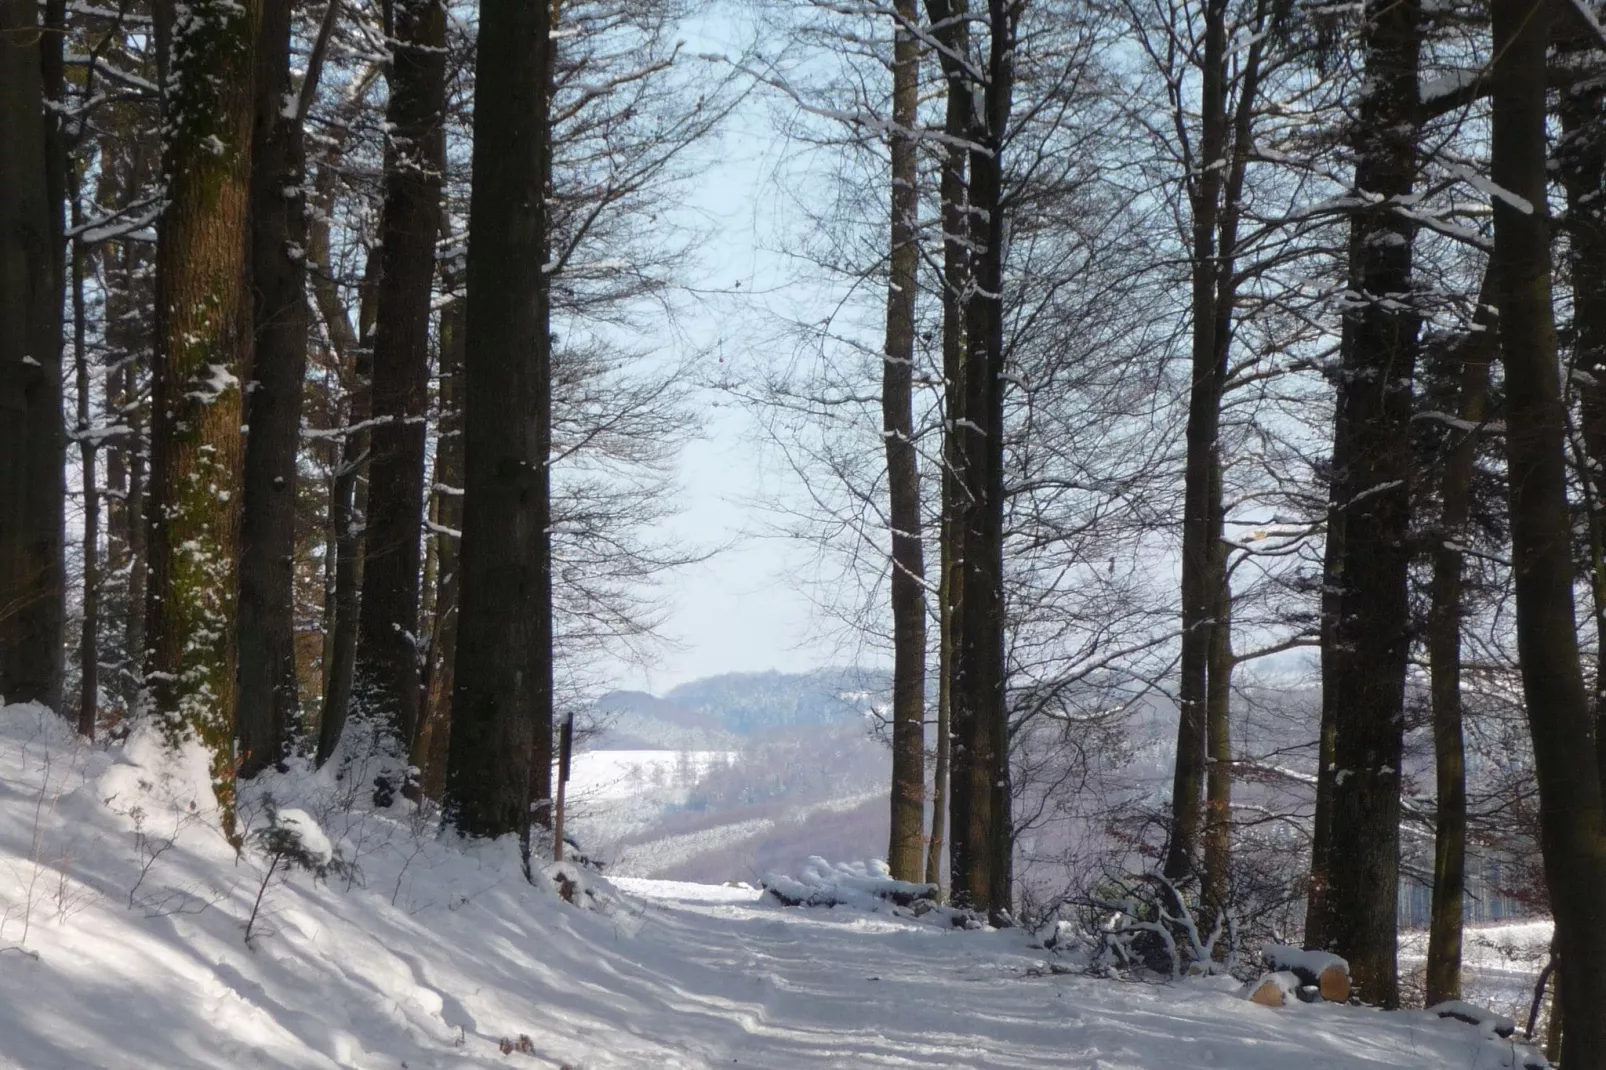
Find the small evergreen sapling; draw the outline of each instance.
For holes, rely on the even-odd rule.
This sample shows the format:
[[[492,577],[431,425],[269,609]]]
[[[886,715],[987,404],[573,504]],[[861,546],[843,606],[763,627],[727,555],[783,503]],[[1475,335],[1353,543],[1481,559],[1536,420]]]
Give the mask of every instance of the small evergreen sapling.
[[[244,939],[249,945],[268,888],[276,874],[287,874],[297,870],[312,874],[316,881],[333,875],[350,879],[356,876],[355,866],[343,858],[313,818],[302,809],[278,810],[270,798],[265,803],[268,823],[247,835],[247,844],[260,850],[267,856],[268,864],[258,888],[245,929]]]

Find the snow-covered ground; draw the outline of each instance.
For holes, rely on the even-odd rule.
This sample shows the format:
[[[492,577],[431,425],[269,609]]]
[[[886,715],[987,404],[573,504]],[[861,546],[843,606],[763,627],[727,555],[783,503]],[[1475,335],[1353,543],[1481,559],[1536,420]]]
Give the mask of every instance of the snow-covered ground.
[[[1054,973],[1021,931],[959,932],[886,913],[778,908],[747,889],[623,879],[598,911],[580,911],[521,878],[513,844],[463,846],[401,806],[373,815],[365,772],[274,775],[246,790],[241,809],[248,834],[266,827],[269,791],[315,845],[312,821],[356,872],[319,881],[301,871],[263,883],[269,860],[258,846],[237,857],[215,827],[197,754],[169,757],[154,737],[137,733],[124,745],[84,747],[48,711],[10,706],[0,717],[0,1070],[273,1067],[366,1070],[493,1067],[654,1068],[980,1067],[1151,1070],[1214,1066],[1246,1070],[1424,1070],[1510,1067],[1518,1049],[1456,1022],[1330,1005],[1261,1009],[1220,978],[1159,986]],[[248,944],[244,926],[258,900],[261,907]]]

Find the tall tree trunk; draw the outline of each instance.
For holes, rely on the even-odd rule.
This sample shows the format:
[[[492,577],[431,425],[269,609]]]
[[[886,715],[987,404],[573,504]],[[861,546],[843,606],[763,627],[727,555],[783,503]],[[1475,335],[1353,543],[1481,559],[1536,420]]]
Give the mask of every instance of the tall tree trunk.
[[[152,710],[165,719],[171,738],[196,736],[211,755],[211,772],[226,831],[232,838],[236,688],[235,634],[240,492],[243,459],[241,378],[249,369],[251,348],[248,209],[250,181],[253,55],[260,9],[258,0],[196,0],[176,10],[171,30],[166,107],[164,166],[169,201],[159,227],[149,523],[150,582],[147,597],[149,664],[146,680]]]
[[[132,715],[142,688],[146,532],[143,514],[146,448],[143,374],[148,362],[154,293],[151,269],[153,249],[146,243],[125,236],[105,246],[100,256],[104,302],[104,342],[115,358],[106,375],[105,419],[127,430],[102,444],[107,464],[107,575],[116,578],[119,601],[102,628],[120,655],[116,664],[115,694],[122,714]],[[119,116],[117,131],[124,141],[121,150],[101,157],[99,188],[101,203],[127,203],[147,192],[154,158],[151,145],[136,137],[133,114]]]
[[[127,511],[128,489],[128,452],[119,442],[107,441],[104,449],[105,467],[104,504],[106,537],[104,559],[105,588],[112,604],[103,597],[101,610],[107,619],[102,627],[112,647],[103,658],[120,651],[119,626],[127,624],[119,611],[128,608],[125,602],[130,574],[130,535],[134,526]],[[123,409],[131,370],[129,357],[115,358],[102,379],[102,405],[106,421],[116,423]],[[118,655],[109,686],[120,717],[133,711],[120,708],[128,665]],[[110,321],[112,304],[110,278],[115,272],[113,264],[118,252],[108,249],[101,257],[103,271],[108,280],[106,287],[106,317]],[[119,352],[108,338],[107,346],[114,353]]]
[[[117,444],[108,442],[105,454],[105,484],[106,570],[109,576],[117,576],[126,569],[131,524],[126,509],[128,489],[128,468],[126,451]],[[103,412],[108,423],[117,423],[128,395],[129,357],[112,357],[101,381]],[[114,250],[101,253],[102,270],[106,278],[105,317],[108,325],[103,330],[110,353],[125,353],[109,336],[110,322],[115,315],[114,284],[110,281],[117,273]],[[101,196],[101,203],[109,203],[107,197]]]
[[[896,0],[893,64],[893,126],[891,141],[890,277],[887,297],[882,389],[883,433],[890,499],[891,555],[891,595],[894,647],[891,831],[887,858],[894,879],[917,881],[923,875],[926,618],[918,456],[913,437],[912,389],[917,248],[918,179],[915,140],[918,106],[919,46],[913,28],[919,16],[915,0]]]
[[[939,619],[938,688],[932,785],[932,812],[925,864],[925,882],[942,887],[942,862],[946,845],[946,828],[950,755],[950,716],[949,672],[950,652],[949,598],[950,574],[948,540],[945,535],[940,537],[941,571],[938,594]]]
[[[301,414],[309,316],[306,298],[307,221],[301,115],[290,75],[292,0],[267,3],[257,43],[251,196],[255,350],[251,390],[248,395],[239,593],[239,723],[240,775],[248,777],[283,760],[300,717],[295,651],[294,552]],[[317,82],[316,63],[307,78]]]
[[[312,276],[312,294],[340,364],[347,394],[346,433],[342,436],[330,488],[327,541],[334,547],[333,590],[328,613],[323,698],[319,716],[318,765],[330,760],[342,736],[352,688],[363,565],[363,519],[366,503],[365,484],[361,479],[369,454],[368,420],[371,411],[372,341],[381,258],[377,249],[368,249],[358,300],[357,328],[354,332],[335,280],[328,269],[332,256],[329,218],[334,205],[336,175],[331,161],[319,170],[316,210],[310,232],[312,261],[319,266]],[[336,132],[340,140],[330,155],[340,152],[346,130]]]
[[[1323,563],[1323,582],[1320,599],[1320,668],[1321,690],[1317,764],[1312,832],[1310,873],[1307,889],[1304,943],[1307,948],[1326,947],[1327,894],[1336,769],[1335,764],[1338,664],[1343,654],[1336,639],[1343,584],[1345,513],[1343,507],[1340,474],[1347,469],[1349,452],[1346,414],[1341,405],[1335,410]]]
[[[945,84],[944,152],[940,184],[943,237],[943,328],[944,422],[941,497],[941,564],[939,728],[939,777],[944,791],[950,891],[957,895],[974,849],[969,837],[968,816],[971,809],[969,781],[952,773],[965,759],[967,743],[959,734],[970,729],[956,703],[960,617],[964,586],[965,532],[958,519],[964,493],[958,440],[963,418],[967,309],[970,281],[970,217],[968,207],[968,154],[964,144],[970,130],[971,87],[964,60],[969,54],[967,0],[927,0],[927,16],[940,47],[936,49]],[[928,858],[928,873],[941,869]]]
[[[1212,0],[1205,8],[1205,44],[1201,67],[1201,111],[1198,161],[1187,179],[1192,224],[1191,277],[1191,355],[1193,361],[1186,440],[1181,596],[1183,621],[1179,692],[1179,720],[1166,874],[1178,879],[1192,870],[1201,824],[1199,790],[1219,809],[1230,805],[1231,765],[1215,766],[1217,749],[1230,750],[1230,682],[1233,665],[1229,634],[1217,639],[1216,629],[1230,629],[1232,602],[1222,538],[1225,521],[1221,482],[1225,463],[1220,444],[1220,417],[1227,382],[1238,281],[1236,270],[1237,239],[1267,35],[1278,28],[1285,11],[1266,0],[1257,3],[1252,41],[1240,58],[1227,50],[1227,0]],[[1207,881],[1224,890],[1231,840],[1220,824],[1207,848]],[[1240,81],[1236,108],[1230,115],[1226,105],[1235,64]],[[1207,840],[1212,834],[1205,814]]]
[[[1581,438],[1587,464],[1594,549],[1592,572],[1597,648],[1594,706],[1601,775],[1606,784],[1606,497],[1606,135],[1601,121],[1606,112],[1606,85],[1594,77],[1579,79],[1559,93],[1557,111],[1563,135],[1555,153],[1567,199],[1566,222],[1569,277],[1572,289],[1573,366],[1580,393],[1582,416]],[[1596,46],[1588,28],[1579,28],[1560,46],[1569,53],[1586,52]]]
[[[430,304],[444,167],[445,13],[441,0],[391,0],[389,96],[386,194],[380,229],[382,263],[374,344],[368,504],[353,697],[357,710],[392,731],[406,753],[416,728],[419,699],[419,579],[425,462]]]
[[[966,371],[956,435],[956,459],[961,488],[953,517],[962,548],[963,593],[957,620],[953,687],[956,779],[963,781],[968,810],[955,813],[952,877],[955,902],[998,916],[1010,910],[1011,801],[1005,659],[1005,612],[1003,582],[1003,405],[1005,364],[1003,320],[1007,227],[1002,161],[1013,98],[1014,31],[1020,8],[1013,0],[988,0],[989,41],[981,108],[971,119],[969,208],[972,213],[973,284],[968,290]]]
[[[76,427],[82,471],[83,502],[82,571],[83,593],[79,648],[80,687],[77,724],[79,735],[93,740],[99,711],[99,638],[101,579],[99,547],[100,510],[101,498],[97,477],[97,438],[92,432],[91,405],[91,383],[86,342],[87,314],[85,299],[85,252],[81,242],[74,238],[70,250],[74,372],[77,398]],[[71,219],[75,233],[82,222],[82,192],[80,179],[75,168],[69,178]]]
[[[546,798],[550,762],[553,700],[550,508],[551,362],[545,204],[549,170],[549,90],[551,83],[551,12],[546,0],[484,0],[481,9],[477,57],[467,288],[464,409],[465,485],[458,642],[446,791],[447,818],[462,832],[471,836],[528,835],[532,805]]]
[[[62,411],[62,237],[59,145],[45,111],[45,83],[59,82],[61,35],[41,32],[34,0],[0,0],[0,127],[6,131],[4,152],[0,152],[0,697],[9,702],[37,701],[61,710],[64,660],[64,433]]]
[[[149,396],[146,390],[152,389],[155,346],[155,249],[126,238],[121,244],[120,275],[122,285],[119,300],[128,316],[111,319],[112,304],[108,293],[108,340],[126,355],[124,400],[119,416],[128,429],[126,444],[127,487],[124,510],[127,522],[127,578],[122,640],[124,660],[121,676],[123,708],[131,714],[137,711],[145,691],[144,671],[147,663],[146,600],[149,578],[149,529],[146,513],[150,471]],[[161,144],[141,142],[132,148],[124,165],[123,188],[127,191],[147,189],[160,162]],[[167,28],[166,5],[154,5],[159,62],[158,78],[164,77]]]
[[[1410,497],[1410,416],[1418,318],[1413,308],[1412,257],[1414,225],[1393,209],[1413,188],[1417,162],[1417,78],[1421,37],[1416,0],[1369,2],[1363,35],[1367,90],[1360,101],[1355,132],[1356,188],[1367,207],[1356,210],[1351,222],[1349,290],[1364,296],[1345,310],[1338,402],[1350,437],[1349,462],[1340,474],[1345,525],[1339,613],[1331,636],[1343,654],[1335,663],[1335,779],[1327,874],[1325,944],[1347,958],[1361,999],[1387,1007],[1397,1006],[1397,899],[1404,686],[1410,640],[1408,585]]]
[[[462,407],[465,331],[463,301],[454,301],[441,310],[439,415],[434,482],[435,520],[434,535],[438,577],[429,648],[430,665],[421,724],[411,762],[422,771],[422,792],[427,798],[441,800],[445,789],[452,695],[454,689],[460,578],[459,542],[463,523],[463,452]]]
[[[944,130],[949,140],[943,149],[940,184],[943,242],[942,344],[944,431],[942,446],[939,611],[939,686],[936,766],[934,774],[932,833],[927,862],[927,882],[941,885],[942,861],[950,815],[960,812],[951,788],[953,677],[957,614],[963,585],[959,567],[963,557],[954,516],[960,492],[956,450],[958,413],[964,378],[965,328],[965,297],[969,283],[969,232],[967,162],[963,139],[968,128],[968,90],[954,56],[967,54],[968,34],[963,20],[953,20],[943,29],[941,37],[949,54],[941,62],[947,84]]]
[[[145,517],[148,480],[149,437],[146,430],[145,409],[140,397],[139,380],[140,361],[134,360],[128,367],[129,403],[122,418],[128,428],[128,460],[126,510],[129,520],[127,606],[123,640],[126,662],[123,686],[123,701],[126,709],[135,711],[144,688],[144,667],[146,663],[146,620],[145,605],[149,568],[149,530]]]
[[[1466,431],[1446,458],[1441,479],[1441,516],[1438,542],[1433,551],[1428,630],[1431,711],[1436,777],[1435,852],[1432,906],[1426,970],[1427,1005],[1460,998],[1467,820],[1466,776],[1461,703],[1461,635],[1465,530],[1469,521],[1478,437],[1476,431]],[[1496,323],[1491,307],[1496,297],[1492,273],[1486,270],[1474,318],[1474,330],[1451,356],[1459,365],[1459,418],[1474,425],[1484,420],[1491,364],[1496,355]]]
[[[1518,648],[1540,795],[1541,838],[1549,895],[1560,947],[1559,992],[1565,1028],[1561,1063],[1570,1070],[1601,1070],[1606,1061],[1606,909],[1606,816],[1593,734],[1594,723],[1579,664],[1573,597],[1574,572],[1564,465],[1564,427],[1551,292],[1550,230],[1546,205],[1546,53],[1552,9],[1523,0],[1493,0],[1492,179],[1501,192],[1493,198],[1500,337],[1505,368],[1507,444]]]
[[[1212,572],[1209,582],[1217,594],[1217,606],[1212,612],[1211,639],[1206,707],[1208,757],[1201,898],[1209,912],[1225,911],[1229,906],[1230,882],[1232,774],[1233,764],[1230,727],[1231,683],[1233,656],[1231,634],[1232,599],[1227,577],[1228,549],[1224,541],[1224,517],[1219,505],[1222,500],[1222,472],[1220,462],[1216,463],[1211,494],[1217,509],[1212,525]]]
[[[1226,348],[1216,343],[1217,234],[1222,184],[1228,134],[1226,0],[1208,0],[1204,7],[1204,54],[1201,69],[1201,130],[1199,154],[1187,181],[1192,218],[1192,378],[1185,436],[1184,513],[1181,559],[1181,642],[1178,699],[1179,714],[1165,874],[1175,880],[1193,873],[1198,855],[1207,762],[1207,689],[1214,617],[1221,603],[1215,576],[1216,518],[1220,511],[1216,472],[1221,400],[1225,376]]]
[[[347,433],[343,439],[331,489],[329,521],[336,550],[333,611],[331,625],[330,656],[320,717],[317,763],[321,765],[332,756],[342,736],[352,689],[363,566],[365,495],[361,494],[360,477],[368,458],[369,433],[365,426],[370,410],[370,384],[373,354],[366,335],[352,346],[350,398]],[[377,264],[377,250],[369,253],[370,266]]]

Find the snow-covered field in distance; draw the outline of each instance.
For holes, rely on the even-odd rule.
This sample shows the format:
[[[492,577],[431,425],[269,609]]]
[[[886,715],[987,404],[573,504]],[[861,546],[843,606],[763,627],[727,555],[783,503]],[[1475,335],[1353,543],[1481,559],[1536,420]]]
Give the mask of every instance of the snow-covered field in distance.
[[[586,850],[611,861],[617,859],[623,839],[650,829],[666,816],[684,810],[694,786],[716,768],[722,768],[738,760],[734,751],[629,750],[587,750],[574,755],[567,793],[568,828],[577,835]]]
[[[240,808],[249,847],[238,857],[215,824],[204,756],[193,750],[174,757],[151,735],[138,733],[126,743],[83,745],[64,722],[38,707],[6,707],[0,723],[0,1070],[220,1070],[247,1067],[341,1070],[465,1070],[527,1066],[587,1070],[687,1070],[739,1066],[779,1070],[920,1066],[956,1070],[1169,1070],[1188,1065],[1254,1070],[1426,1070],[1511,1067],[1520,1049],[1418,1011],[1391,1013],[1330,1005],[1261,1009],[1222,979],[1138,985],[1049,971],[1052,958],[1020,930],[965,932],[881,912],[781,909],[746,889],[644,880],[597,882],[600,910],[583,912],[521,877],[516,843],[463,845],[404,802],[372,812],[369,769],[295,768],[244,785]],[[347,876],[274,871],[252,833],[265,827],[270,792],[279,808],[298,808],[354,868]],[[261,906],[249,945],[244,929],[256,903]]]
[[[1536,979],[1547,961],[1553,932],[1553,924],[1547,919],[1514,923],[1467,926],[1463,939],[1463,995],[1468,1000],[1510,1017],[1522,1026],[1529,1016]],[[1402,978],[1409,992],[1413,985],[1419,985],[1425,967],[1428,936],[1426,930],[1401,933],[1399,956]]]
[[[660,789],[688,790],[716,764],[729,764],[738,758],[736,751],[681,751],[665,749],[631,749],[627,750],[596,750],[580,752],[573,757],[569,790],[576,800],[609,800],[628,799],[644,791]]]
[[[889,827],[884,796],[890,769],[889,750],[874,732],[877,695],[888,683],[883,672],[837,667],[805,673],[734,673],[686,683],[660,696],[634,691],[613,692],[599,698],[591,715],[598,730],[575,760],[567,825],[589,855],[607,861],[609,873],[718,883],[730,879],[755,881],[772,869],[796,869],[812,855],[863,857],[884,853]]]

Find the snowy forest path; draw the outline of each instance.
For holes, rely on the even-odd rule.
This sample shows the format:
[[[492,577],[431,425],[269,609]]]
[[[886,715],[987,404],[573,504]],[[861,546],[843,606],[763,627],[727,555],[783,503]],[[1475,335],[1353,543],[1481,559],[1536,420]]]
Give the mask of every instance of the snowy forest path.
[[[263,774],[241,801],[246,828],[260,828],[269,795],[321,830],[356,867],[347,880],[273,868],[259,846],[238,854],[203,806],[211,791],[207,753],[192,745],[173,755],[155,728],[91,746],[42,706],[0,707],[0,1070],[474,1070],[634,1070],[944,1068],[951,1070],[1160,1070],[1205,1066],[1235,1070],[1500,1070],[1512,1066],[1513,1046],[1418,1011],[1391,1013],[1329,1005],[1268,1009],[1248,1003],[1225,978],[1156,985],[1048,972],[1050,956],[1020,930],[968,932],[862,909],[784,909],[749,889],[618,878],[615,893],[597,881],[598,910],[578,910],[525,879],[514,840],[464,845],[398,808],[376,812],[352,805],[350,785],[370,782],[354,769]],[[262,908],[249,944],[243,931],[260,898]]]
[[[699,1021],[686,1038],[708,1065],[756,1066],[772,1070],[813,1067],[1061,1068],[1065,1070],[1159,1070],[1182,1065],[1249,1070],[1303,1068],[1509,1066],[1509,1053],[1496,1043],[1468,1063],[1467,1035],[1416,1011],[1388,1016],[1356,1007],[1302,1006],[1275,1011],[1248,1004],[1226,978],[1171,985],[1124,983],[1045,971],[1048,952],[1031,948],[1022,932],[959,933],[889,915],[844,910],[782,908],[759,899],[755,891],[622,878],[619,887],[649,904],[634,956],[674,992],[665,1000],[679,1014]],[[670,960],[653,969],[663,951]]]

